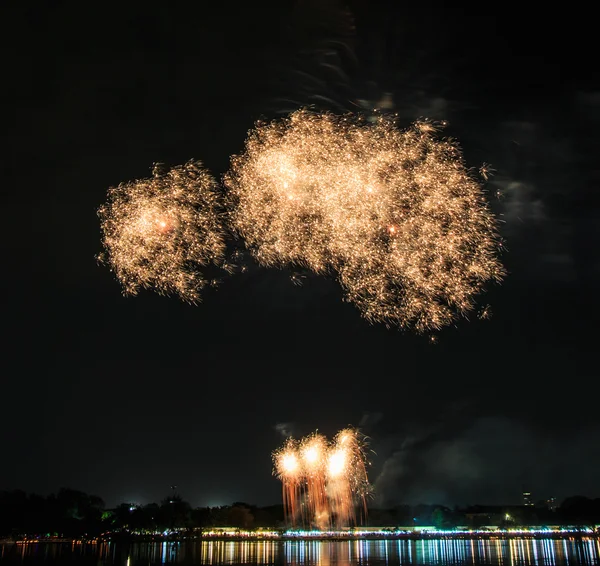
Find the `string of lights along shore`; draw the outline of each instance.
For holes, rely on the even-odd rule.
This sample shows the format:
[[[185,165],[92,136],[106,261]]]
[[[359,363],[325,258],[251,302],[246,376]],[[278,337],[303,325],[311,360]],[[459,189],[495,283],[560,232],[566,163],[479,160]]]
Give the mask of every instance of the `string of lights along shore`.
[[[166,294],[175,293],[188,302],[196,303],[204,281],[199,267],[222,260],[226,234],[242,239],[258,263],[267,267],[304,267],[318,274],[334,275],[343,289],[344,299],[354,304],[367,321],[424,332],[441,328],[474,310],[476,297],[488,281],[501,282],[505,272],[498,258],[501,245],[495,218],[487,205],[483,187],[464,163],[458,143],[439,134],[443,124],[420,120],[404,131],[398,128],[393,117],[379,117],[374,123],[356,115],[338,116],[301,109],[282,119],[257,123],[249,133],[243,153],[233,156],[221,189],[199,162],[192,162],[165,173],[110,189],[108,203],[99,209],[103,229],[104,261],[114,271],[126,294],[135,294],[141,286]]]
[[[282,483],[284,511],[287,523],[292,525],[325,530],[334,526],[338,528],[356,524],[356,508],[366,510],[366,497],[371,489],[368,479],[367,469],[368,463],[365,450],[365,439],[356,428],[345,428],[338,433],[330,443],[326,437],[316,432],[299,440],[288,438],[282,447],[273,452],[274,474]]]

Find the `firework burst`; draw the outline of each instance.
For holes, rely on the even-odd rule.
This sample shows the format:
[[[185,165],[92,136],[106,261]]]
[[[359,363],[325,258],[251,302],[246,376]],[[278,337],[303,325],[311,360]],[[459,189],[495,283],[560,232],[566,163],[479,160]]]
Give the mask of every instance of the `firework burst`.
[[[480,184],[466,170],[457,143],[438,137],[439,123],[419,122],[405,132],[397,129],[392,119],[382,117],[373,125],[352,117],[315,114],[302,109],[283,120],[257,124],[247,140],[244,153],[232,158],[231,168],[224,180],[230,191],[230,221],[258,261],[265,266],[299,265],[320,273],[335,272],[348,300],[356,305],[367,320],[422,331],[440,328],[473,309],[473,298],[488,280],[501,280],[504,270],[495,256],[498,248],[495,219],[487,207]]]
[[[298,504],[300,495],[302,477],[301,460],[298,451],[298,444],[294,439],[289,438],[281,449],[274,453],[275,469],[274,474],[282,481],[282,487],[283,503],[286,515],[294,524],[298,518],[300,509]]]
[[[317,433],[302,439],[299,450],[305,482],[307,496],[305,504],[307,507],[307,515],[313,518],[316,525],[321,528],[328,524],[329,518],[329,513],[326,489],[326,457],[328,450],[327,438]]]
[[[356,429],[348,428],[339,432],[331,443],[322,435],[315,433],[300,440],[288,439],[282,447],[273,453],[274,467],[274,474],[282,483],[284,509],[287,520],[294,525],[300,522],[305,525],[325,529],[335,524],[339,527],[356,523],[356,507],[360,502],[366,513],[366,497],[371,490],[367,475],[367,461],[365,453],[365,439]]]
[[[140,288],[152,288],[162,294],[177,294],[185,301],[195,303],[199,301],[199,292],[206,282],[197,268],[220,259],[225,249],[224,238],[217,203],[216,183],[198,161],[191,161],[164,172],[159,165],[154,167],[150,178],[121,184],[108,190],[108,202],[99,209],[105,253],[100,256],[100,260],[110,266],[123,287],[124,294],[136,295]]]

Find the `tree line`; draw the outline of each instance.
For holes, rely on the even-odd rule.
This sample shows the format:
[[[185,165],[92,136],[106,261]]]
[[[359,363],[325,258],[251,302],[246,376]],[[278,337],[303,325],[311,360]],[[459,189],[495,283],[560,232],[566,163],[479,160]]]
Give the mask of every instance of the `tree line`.
[[[178,494],[171,494],[159,502],[142,505],[126,502],[120,504],[113,508],[107,508],[101,497],[70,488],[62,488],[56,493],[45,497],[35,494],[28,494],[22,490],[0,491],[0,537],[28,535],[70,537],[92,537],[112,533],[133,533],[146,534],[208,528],[218,526],[250,529],[255,527],[282,528],[284,524],[283,505],[260,507],[239,502],[219,507],[193,507]]]
[[[107,508],[99,496],[63,487],[56,493],[46,497],[17,490],[0,492],[0,537],[51,536],[76,538],[123,534],[146,534],[209,530],[213,527],[230,527],[244,530],[257,528],[286,529],[282,504],[260,507],[242,502],[220,507],[193,507],[178,494],[170,494],[158,503],[139,505],[124,502],[113,508]],[[389,509],[370,509],[362,524],[373,527],[430,526],[450,529],[458,526],[477,527],[488,525],[507,527],[534,525],[578,525],[592,526],[600,524],[600,498],[593,499],[582,496],[567,497],[556,509],[550,509],[541,504],[534,506],[476,506],[450,508],[442,505],[399,505]]]

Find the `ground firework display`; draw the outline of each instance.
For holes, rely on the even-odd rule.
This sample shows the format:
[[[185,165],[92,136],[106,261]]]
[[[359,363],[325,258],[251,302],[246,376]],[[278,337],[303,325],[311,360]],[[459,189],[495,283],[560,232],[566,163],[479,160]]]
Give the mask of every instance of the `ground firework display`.
[[[225,246],[217,203],[216,182],[198,161],[190,161],[184,165],[165,171],[158,165],[154,167],[152,177],[122,184],[109,190],[107,203],[98,210],[101,219],[105,252],[100,259],[109,265],[123,286],[124,293],[134,295],[142,288],[152,288],[162,294],[177,294],[184,300],[195,304],[200,298],[199,292],[206,282],[199,271],[199,267],[221,259]]]
[[[295,526],[316,527],[323,529],[333,526],[340,527],[356,523],[356,506],[365,507],[365,498],[371,489],[368,480],[364,440],[356,429],[348,428],[339,432],[331,443],[322,435],[315,433],[300,440],[288,439],[281,448],[273,453],[274,473],[282,482],[284,508],[287,522]]]
[[[230,191],[230,221],[260,263],[267,266],[301,265],[318,273],[335,272],[348,300],[355,304],[367,320],[423,331],[440,328],[474,308],[473,298],[488,280],[501,280],[504,271],[496,256],[498,248],[495,221],[486,204],[482,188],[464,166],[460,150],[454,142],[438,137],[438,125],[423,121],[404,131],[397,129],[392,119],[382,118],[372,125],[354,117],[312,113],[301,109],[284,120],[258,124],[247,139],[245,151],[234,159],[224,182]]]

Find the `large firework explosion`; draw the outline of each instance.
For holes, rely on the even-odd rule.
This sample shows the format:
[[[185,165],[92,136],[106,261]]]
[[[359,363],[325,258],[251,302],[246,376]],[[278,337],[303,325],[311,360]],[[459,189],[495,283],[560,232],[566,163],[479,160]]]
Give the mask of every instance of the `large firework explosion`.
[[[273,453],[274,473],[282,482],[284,508],[287,521],[292,524],[325,529],[334,525],[338,527],[356,523],[356,509],[359,504],[366,510],[366,497],[370,490],[367,473],[367,464],[364,439],[356,429],[348,428],[339,432],[331,443],[322,435],[315,433],[299,440],[289,438],[282,447]]]
[[[142,288],[152,288],[162,294],[177,293],[185,302],[196,303],[199,299],[199,292],[206,282],[197,268],[216,261],[223,255],[225,246],[218,205],[215,181],[198,161],[191,161],[164,172],[158,164],[153,168],[152,177],[122,184],[108,190],[108,202],[99,209],[105,252],[99,259],[109,265],[121,283],[125,294],[135,295]]]
[[[247,140],[244,153],[234,157],[224,182],[230,191],[230,221],[260,263],[266,266],[300,265],[319,273],[335,272],[348,300],[355,304],[367,320],[422,331],[440,328],[474,308],[473,298],[489,279],[499,281],[504,271],[496,256],[498,244],[494,217],[488,209],[481,186],[466,170],[457,144],[436,134],[439,125],[421,121],[404,131],[397,129],[392,118],[383,118],[368,124],[355,117],[313,113],[302,109],[281,120],[257,124]]]

